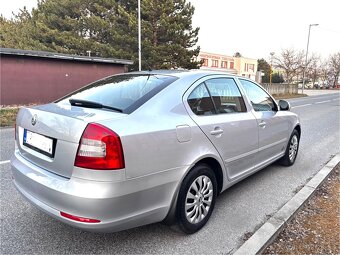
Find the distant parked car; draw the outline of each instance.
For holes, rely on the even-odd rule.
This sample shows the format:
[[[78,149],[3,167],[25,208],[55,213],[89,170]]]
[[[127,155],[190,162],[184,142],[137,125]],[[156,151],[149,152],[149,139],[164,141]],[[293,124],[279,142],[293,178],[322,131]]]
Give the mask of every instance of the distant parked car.
[[[323,85],[323,89],[329,89],[330,88],[330,84],[328,82],[324,82]]]
[[[205,72],[189,72],[153,71],[115,75],[90,84],[50,104],[21,108],[17,116],[16,129],[16,147],[11,162],[15,186],[29,201],[48,214],[63,222],[86,230],[112,232],[160,221],[174,219],[185,233],[194,233],[205,225],[213,211],[217,195],[234,184],[277,160],[287,166],[294,164],[298,152],[301,130],[298,116],[290,111],[290,104],[282,99],[278,103],[259,85],[248,79],[225,74]]]
[[[314,88],[313,87],[313,83],[311,82],[307,83],[305,83],[305,88],[310,89]]]

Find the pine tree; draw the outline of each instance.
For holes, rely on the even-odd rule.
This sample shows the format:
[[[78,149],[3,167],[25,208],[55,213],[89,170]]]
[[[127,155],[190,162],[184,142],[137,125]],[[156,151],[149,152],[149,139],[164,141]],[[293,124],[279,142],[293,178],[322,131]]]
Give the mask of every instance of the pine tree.
[[[190,61],[193,57],[198,55],[200,48],[192,49],[197,44],[199,28],[193,29],[191,22],[194,11],[194,7],[189,3],[184,0],[165,0],[161,1],[149,0],[144,0],[142,5],[143,33],[145,38],[143,41],[143,47],[145,48],[146,56],[145,60],[150,60],[149,64],[155,68],[176,68],[180,67],[192,69],[191,68],[197,68],[198,63]]]
[[[91,50],[91,55],[105,57],[112,57],[114,51],[110,44],[105,42],[105,37],[106,29],[109,29],[110,23],[107,17],[109,14],[114,1],[108,0],[103,0],[94,2],[89,0],[62,0],[58,1],[48,0],[38,1],[38,7],[32,11],[32,18],[34,27],[36,27],[36,32],[33,36],[34,38],[53,50],[58,52],[81,55],[85,55],[87,50]]]
[[[135,63],[130,69],[135,70],[138,65],[138,57],[137,0],[99,0],[95,1],[87,0],[41,0],[31,14],[26,11],[21,13],[14,21],[8,21],[4,19],[0,19],[1,24],[5,24],[5,28],[1,28],[1,42],[8,47],[25,49],[46,50],[72,54],[85,55],[87,51],[91,51],[92,56],[132,59]],[[199,28],[192,28],[192,17],[194,13],[194,7],[185,0],[141,0],[142,24],[142,59],[143,69],[198,68],[199,63],[193,60],[198,55],[200,48],[194,46],[197,44]],[[17,35],[28,40],[15,41],[15,36],[11,35],[12,26],[20,30]]]
[[[262,58],[257,60],[258,64],[258,70],[256,71],[262,71],[264,74],[264,76],[262,76],[262,82],[265,83],[269,83],[269,81],[270,77],[269,79],[271,69],[270,65],[267,61]]]
[[[31,15],[26,8],[23,8],[13,18],[9,20],[0,15],[0,46],[6,48],[12,48],[32,50],[52,50],[45,45],[36,40],[31,36],[35,33],[34,26],[32,26],[32,19]]]
[[[194,48],[198,39],[199,28],[192,29],[192,17],[194,13],[194,7],[189,3],[184,0],[143,0],[141,3],[142,51],[142,69],[151,69],[189,68],[188,69],[198,68],[200,63],[193,60],[199,53],[200,47]],[[118,55],[123,58],[129,57],[136,63],[130,68],[134,70],[138,67],[138,32],[137,27],[138,23],[137,16],[137,1],[121,0],[117,6],[116,19],[117,24],[115,34],[112,38],[112,44],[121,49]]]

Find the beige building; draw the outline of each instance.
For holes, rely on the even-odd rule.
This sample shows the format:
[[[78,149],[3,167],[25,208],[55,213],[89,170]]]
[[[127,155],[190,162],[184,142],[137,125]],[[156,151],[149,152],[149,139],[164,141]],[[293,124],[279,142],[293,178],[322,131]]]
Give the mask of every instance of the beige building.
[[[249,58],[241,57],[235,57],[219,54],[209,53],[205,52],[201,52],[197,58],[198,61],[204,60],[202,65],[200,69],[219,71],[235,74],[249,78],[255,81],[257,69],[257,60]]]

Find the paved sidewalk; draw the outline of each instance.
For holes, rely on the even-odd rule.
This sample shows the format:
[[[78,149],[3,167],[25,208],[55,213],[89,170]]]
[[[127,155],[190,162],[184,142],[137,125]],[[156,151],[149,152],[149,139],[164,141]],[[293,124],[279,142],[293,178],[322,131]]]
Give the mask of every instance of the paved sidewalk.
[[[236,255],[250,255],[261,254],[272,242],[280,233],[285,225],[287,224],[298,211],[313,194],[329,175],[336,166],[340,161],[340,153],[338,153],[305,185],[302,189],[277,212],[265,223],[233,254]]]
[[[325,95],[330,94],[339,93],[340,96],[340,90],[330,89],[325,90],[319,89],[305,89],[304,92],[304,94],[307,94],[308,96]],[[299,93],[301,93],[301,89],[299,89]]]
[[[340,186],[340,163],[337,166],[327,178],[320,188],[318,188],[313,196],[294,217],[292,221],[287,224],[279,235],[272,244],[267,247],[263,254],[270,255],[284,254],[285,255],[308,254],[340,254],[340,244],[339,240],[340,236],[340,223],[339,219],[340,205],[340,198],[339,194]]]

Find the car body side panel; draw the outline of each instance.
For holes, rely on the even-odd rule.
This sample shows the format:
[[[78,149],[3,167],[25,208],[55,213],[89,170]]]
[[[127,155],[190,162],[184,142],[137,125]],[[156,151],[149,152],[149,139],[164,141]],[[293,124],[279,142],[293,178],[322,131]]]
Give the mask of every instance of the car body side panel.
[[[154,116],[144,116],[148,121],[143,121],[142,115],[140,119],[128,118],[123,121],[111,122],[110,123],[105,121],[100,123],[109,127],[114,127],[114,131],[120,136],[124,152],[126,175],[126,179],[139,177],[163,171],[167,169],[178,167],[188,167],[194,163],[203,155],[213,155],[219,159],[219,154],[211,143],[200,129],[189,117],[185,115],[174,117],[170,114],[165,116],[158,115]],[[190,140],[183,142],[178,140],[176,127],[184,125],[190,128]],[[126,126],[131,127],[127,131]]]
[[[239,175],[252,170],[254,166],[257,155],[258,147],[258,140],[257,123],[255,117],[249,112],[243,112],[245,113],[223,114],[208,116],[192,116],[192,117],[200,127],[207,137],[219,152],[220,155],[224,162],[229,179],[233,179]],[[219,135],[212,135],[211,132],[216,129],[220,129],[224,132]]]
[[[257,118],[258,124],[265,123],[263,126],[259,126],[259,149],[258,154],[256,160],[256,166],[261,165],[273,157],[281,156],[285,153],[286,144],[289,138],[289,135],[287,135],[291,129],[290,125],[282,111],[278,111],[256,112],[254,110],[254,114]]]

